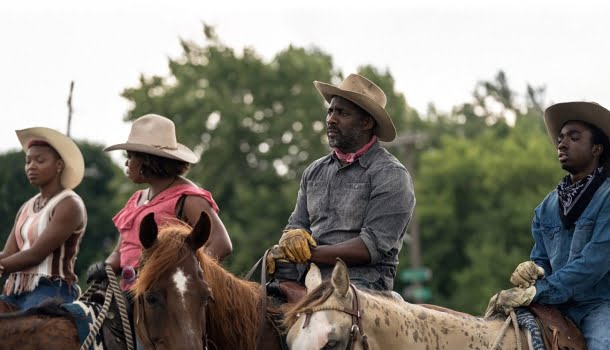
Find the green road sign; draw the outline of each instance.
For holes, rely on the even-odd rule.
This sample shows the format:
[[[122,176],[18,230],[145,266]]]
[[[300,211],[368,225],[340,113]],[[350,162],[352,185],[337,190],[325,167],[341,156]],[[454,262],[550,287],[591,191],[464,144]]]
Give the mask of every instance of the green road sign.
[[[429,268],[425,267],[420,267],[416,268],[411,268],[403,269],[400,273],[400,280],[405,283],[421,282],[430,280],[432,276],[432,272]]]
[[[404,296],[406,300],[410,301],[419,302],[425,302],[430,300],[432,296],[431,290],[427,287],[423,286],[410,286],[404,289]]]

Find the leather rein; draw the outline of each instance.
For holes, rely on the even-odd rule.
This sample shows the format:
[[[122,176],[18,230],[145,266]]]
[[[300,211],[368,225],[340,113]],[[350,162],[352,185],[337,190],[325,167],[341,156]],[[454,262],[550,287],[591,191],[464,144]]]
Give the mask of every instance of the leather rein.
[[[329,310],[342,312],[351,315],[352,320],[352,324],[350,328],[350,334],[349,341],[346,347],[346,350],[350,350],[354,349],[359,334],[362,340],[362,346],[364,350],[369,350],[368,340],[368,336],[364,333],[362,325],[362,317],[359,305],[359,297],[356,289],[354,285],[350,283],[350,287],[354,295],[351,309],[343,307],[329,306],[320,306],[311,308],[304,311],[306,318],[302,328],[306,328],[309,324],[311,316],[314,312]]]

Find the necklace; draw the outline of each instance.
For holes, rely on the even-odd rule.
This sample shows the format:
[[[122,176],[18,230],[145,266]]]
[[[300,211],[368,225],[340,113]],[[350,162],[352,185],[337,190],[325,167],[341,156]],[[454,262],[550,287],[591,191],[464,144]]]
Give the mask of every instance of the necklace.
[[[152,196],[151,195],[152,191],[152,187],[151,186],[148,190],[147,197],[143,204],[147,204],[158,195],[170,187],[176,182],[178,178],[176,176],[172,181],[158,192]]]
[[[36,199],[33,204],[33,208],[34,212],[38,212],[43,209],[50,200],[52,198],[60,192],[62,191],[60,190],[59,192],[55,193],[49,197],[48,198],[44,198],[41,193]]]
[[[48,201],[48,199],[43,199],[41,194],[34,202],[33,207],[34,212],[38,212],[44,208]]]

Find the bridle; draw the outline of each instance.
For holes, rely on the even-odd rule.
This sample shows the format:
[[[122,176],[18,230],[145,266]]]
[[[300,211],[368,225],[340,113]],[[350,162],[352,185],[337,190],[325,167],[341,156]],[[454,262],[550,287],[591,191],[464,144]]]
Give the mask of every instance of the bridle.
[[[138,312],[135,320],[136,326],[141,320],[146,324],[146,316],[144,304],[144,294],[141,294],[134,300],[137,305]],[[207,312],[207,308],[209,301],[206,300],[204,307],[204,316],[202,322],[203,335],[202,340],[204,345],[203,350],[208,350],[208,343],[211,343],[216,350],[216,345],[208,339],[207,335],[206,322],[208,313]],[[146,339],[151,345],[151,350],[156,350],[156,347],[154,343],[147,327],[144,327],[146,334]],[[198,267],[201,268],[201,266]]]
[[[141,295],[136,298],[135,302],[138,306],[138,312],[137,317],[135,321],[137,326],[141,320],[146,322],[146,317],[143,298],[145,296]],[[208,342],[211,342],[214,346],[213,342],[209,341],[207,334],[206,326],[207,312],[207,306],[208,302],[206,301],[204,308],[204,314],[205,316],[202,321],[203,337],[204,350],[208,350]],[[144,327],[146,334],[147,341],[152,345],[151,350],[157,350],[147,327]]]
[[[350,334],[349,341],[346,347],[346,350],[350,350],[354,349],[359,334],[362,340],[362,345],[364,350],[369,350],[368,340],[368,336],[364,333],[362,325],[362,318],[361,311],[359,307],[359,299],[357,291],[354,285],[350,283],[350,287],[354,295],[351,309],[343,307],[333,306],[317,306],[303,311],[306,317],[302,329],[306,328],[309,324],[312,314],[315,312],[327,310],[339,311],[351,315],[352,321],[350,329]]]

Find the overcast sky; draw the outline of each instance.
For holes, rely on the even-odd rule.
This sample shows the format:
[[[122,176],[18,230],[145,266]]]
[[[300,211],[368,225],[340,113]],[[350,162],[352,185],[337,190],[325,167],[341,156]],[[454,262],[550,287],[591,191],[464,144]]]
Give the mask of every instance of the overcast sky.
[[[107,0],[100,6],[82,5],[83,1],[56,0],[8,2],[0,5],[0,152],[20,146],[13,130],[34,126],[47,126],[65,132],[67,123],[67,97],[70,80],[74,80],[72,137],[107,145],[125,141],[130,127],[122,121],[129,104],[119,95],[123,89],[137,85],[139,75],[166,74],[168,57],[176,57],[181,53],[179,37],[203,43],[202,22],[213,25],[222,41],[234,48],[252,47],[267,60],[289,45],[316,46],[331,54],[336,64],[346,75],[365,63],[389,69],[410,105],[423,113],[430,101],[443,111],[468,100],[477,81],[493,78],[500,68],[505,71],[514,90],[524,93],[526,84],[547,86],[547,101],[592,100],[610,108],[610,8],[601,1],[580,1],[578,7],[570,7],[567,1],[384,1],[336,1],[309,0],[287,6],[296,1],[233,1],[175,0],[163,3],[150,1]]]

